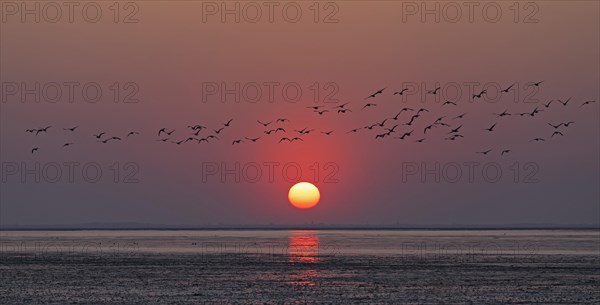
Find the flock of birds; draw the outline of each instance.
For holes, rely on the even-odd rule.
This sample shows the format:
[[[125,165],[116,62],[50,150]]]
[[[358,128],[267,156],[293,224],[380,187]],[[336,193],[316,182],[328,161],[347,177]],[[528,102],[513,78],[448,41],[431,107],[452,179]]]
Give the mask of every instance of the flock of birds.
[[[418,108],[402,107],[399,111],[376,122],[352,129],[344,132],[348,134],[357,133],[364,130],[375,131],[374,138],[379,139],[390,137],[401,140],[411,140],[418,144],[426,141],[428,133],[435,129],[445,129],[443,139],[447,141],[455,141],[464,138],[462,120],[468,113],[455,114],[449,117],[445,115],[437,117],[421,125],[422,129],[416,129],[417,123],[426,119],[425,114],[431,111],[425,108]],[[305,127],[301,129],[294,129],[288,128],[289,119],[281,117],[267,122],[257,120],[258,124],[264,128],[262,136],[237,138],[231,140],[231,145],[239,145],[245,143],[255,143],[266,137],[276,137],[278,143],[303,142],[306,136],[314,132],[329,136],[333,135],[336,130],[321,130]],[[188,125],[186,130],[184,135],[179,137],[175,129],[161,128],[156,132],[156,141],[181,145],[191,142],[201,143],[221,140],[222,133],[230,127],[234,120],[229,119],[215,128],[211,128],[200,124]],[[508,116],[534,117],[549,108],[558,107],[566,107],[574,102],[569,98],[565,100],[555,99],[536,107],[530,111],[511,113],[507,109],[499,113],[493,113],[498,120]],[[336,113],[342,115],[353,112],[349,107],[350,101],[328,108],[323,105],[308,106],[313,112],[320,116],[330,113]],[[130,131],[122,137],[100,132],[91,135],[98,142],[104,144],[121,141],[140,135],[140,131]],[[378,106],[378,100],[387,89],[383,88],[367,96],[362,106],[354,112],[364,111]],[[546,123],[552,128],[550,138],[564,136],[563,130],[576,122],[567,120],[566,122]],[[35,129],[28,129],[25,131],[36,136],[49,133],[52,126],[47,126]],[[490,122],[489,127],[483,128],[481,132],[494,133],[499,121]],[[481,99],[487,94],[486,89],[472,95],[472,100]],[[442,108],[458,106],[455,101],[445,101],[441,104]],[[63,132],[73,133],[78,131],[79,125],[74,127],[62,128]],[[426,94],[435,95],[439,94],[440,86],[432,90],[428,90]],[[515,83],[499,91],[500,94],[507,93],[513,88]],[[591,100],[580,103],[579,108],[596,103],[596,101]],[[491,154],[494,149],[487,149],[475,153],[485,155]],[[404,88],[399,91],[393,92],[392,96],[403,95],[408,89]],[[528,142],[544,142],[547,138],[535,137]],[[529,83],[528,86],[540,87],[543,81]],[[503,149],[498,152],[502,156],[511,152],[511,149]],[[66,149],[76,143],[66,142],[61,146]],[[40,147],[32,147],[31,155],[40,150]]]

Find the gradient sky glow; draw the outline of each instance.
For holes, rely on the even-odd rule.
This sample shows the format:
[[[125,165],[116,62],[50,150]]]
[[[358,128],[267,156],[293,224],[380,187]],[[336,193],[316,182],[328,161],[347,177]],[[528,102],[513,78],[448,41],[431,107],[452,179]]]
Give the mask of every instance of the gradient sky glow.
[[[600,177],[599,102],[579,109],[581,102],[600,99],[600,3],[593,1],[538,1],[537,23],[515,22],[508,3],[498,2],[504,13],[499,23],[487,22],[477,13],[473,24],[464,18],[456,23],[436,22],[411,16],[403,23],[403,1],[339,1],[338,23],[313,23],[309,2],[298,2],[305,15],[300,22],[222,22],[215,16],[202,21],[202,1],[139,2],[138,23],[114,23],[107,3],[102,5],[105,14],[100,22],[23,23],[12,15],[0,23],[0,79],[2,83],[97,82],[104,90],[100,102],[87,103],[76,92],[76,101],[37,102],[10,95],[0,105],[0,151],[3,175],[0,202],[1,225],[29,224],[34,225],[131,222],[182,225],[300,224],[311,223],[374,225],[401,223],[418,225],[551,223],[556,224],[598,224],[600,220]],[[37,163],[96,162],[104,171],[99,183],[86,183],[76,169],[74,182],[22,181],[20,174],[6,176],[6,164],[14,162],[32,167]],[[407,164],[446,165],[452,162],[498,163],[503,171],[501,180],[494,184],[483,180],[480,167],[471,183],[465,176],[456,183],[412,176],[403,181]],[[403,107],[429,108],[409,142],[396,139],[374,140],[374,132],[345,133],[351,129],[392,117]],[[236,102],[229,95],[225,101],[211,95],[203,103],[203,83],[239,84],[278,82],[274,101]],[[294,209],[287,200],[288,188],[295,183],[283,180],[280,167],[295,161],[304,170],[302,180],[314,182],[320,189],[321,201],[313,210]],[[250,163],[280,162],[272,182],[267,180],[266,166],[259,182],[226,180],[214,175],[203,181],[207,163],[245,166]],[[159,128],[176,129],[173,140],[188,138],[187,125],[202,124],[216,129],[229,119],[234,120],[215,143],[177,145],[156,141]],[[329,137],[319,133],[307,135],[304,142],[277,144],[278,136],[267,137],[256,120],[271,121],[282,116],[292,121],[281,125],[289,131],[306,127],[335,132]],[[518,84],[521,99],[515,103],[513,95],[499,100],[471,102],[466,83],[485,83]],[[458,83],[463,93],[457,107],[443,106],[423,89],[404,98],[391,94],[408,84],[434,89],[438,84],[446,89]],[[426,135],[428,142],[416,143],[426,123],[446,114],[448,123],[457,126],[450,118],[468,112],[463,122],[465,140],[453,142],[442,140],[448,130],[439,128]],[[492,113],[530,111],[548,100],[573,98],[569,107],[555,104],[534,118],[496,118]],[[138,183],[114,183],[110,166],[132,162],[139,166]],[[121,86],[131,81],[138,85],[137,103],[114,103],[110,85],[119,82],[121,95],[130,92]],[[318,104],[330,107],[348,101],[352,114],[326,113],[321,117],[305,107]],[[119,143],[98,144],[91,134],[101,132],[122,137],[134,129],[142,134]],[[282,99],[281,86],[296,82],[302,89],[302,97],[294,103]],[[549,139],[553,129],[546,124],[573,120],[577,122],[564,130],[565,137]],[[361,111],[366,96],[383,87],[388,89],[374,100],[379,106]],[[523,183],[528,161],[538,165],[537,183]],[[543,80],[540,90],[524,103],[527,82]],[[329,162],[337,164],[336,183],[322,181]],[[336,103],[322,103],[330,82],[337,84]],[[263,136],[260,142],[231,146],[233,139]],[[52,125],[48,134],[32,135],[24,130]],[[492,136],[483,129],[497,121],[499,126]],[[511,167],[516,162],[521,169],[517,184]],[[474,152],[494,148],[494,156],[481,156]],[[319,101],[314,100],[313,83],[319,83]],[[527,142],[537,136],[548,138],[543,144]],[[316,180],[310,167],[316,163],[321,170]],[[80,125],[74,134],[61,129]],[[501,149],[511,149],[509,156],[498,156]],[[64,142],[74,142],[73,147],[61,148]],[[30,154],[31,147],[41,147],[37,154]],[[411,118],[403,113],[399,124]],[[399,126],[399,131],[410,131],[409,126]]]

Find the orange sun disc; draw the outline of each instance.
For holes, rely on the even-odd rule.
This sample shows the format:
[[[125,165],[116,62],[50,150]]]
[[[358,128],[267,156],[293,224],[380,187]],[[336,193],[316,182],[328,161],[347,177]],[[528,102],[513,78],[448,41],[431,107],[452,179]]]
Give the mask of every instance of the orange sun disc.
[[[308,182],[299,182],[290,188],[288,195],[288,199],[293,206],[297,208],[305,209],[314,207],[319,202],[320,198],[320,192],[316,186]]]

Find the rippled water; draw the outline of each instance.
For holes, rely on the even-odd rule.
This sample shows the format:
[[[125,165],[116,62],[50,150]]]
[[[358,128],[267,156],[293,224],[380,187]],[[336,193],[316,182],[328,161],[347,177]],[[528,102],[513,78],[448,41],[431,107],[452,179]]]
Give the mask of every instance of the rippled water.
[[[342,304],[379,303],[399,304],[408,303],[467,303],[486,304],[509,303],[545,303],[600,304],[600,232],[596,230],[303,230],[296,231],[276,230],[219,231],[147,230],[115,231],[0,231],[0,304],[26,303],[30,304],[49,303],[131,303],[136,304],[159,303],[222,304],[235,303],[280,304],[303,303]]]

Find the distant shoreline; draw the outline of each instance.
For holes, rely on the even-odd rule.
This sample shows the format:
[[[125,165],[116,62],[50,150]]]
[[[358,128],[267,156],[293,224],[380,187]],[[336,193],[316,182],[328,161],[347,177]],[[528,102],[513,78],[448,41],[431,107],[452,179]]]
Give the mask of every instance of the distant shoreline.
[[[488,231],[511,230],[596,230],[600,231],[600,225],[572,225],[570,226],[496,226],[492,227],[462,226],[430,226],[426,227],[408,226],[404,227],[400,226],[396,227],[390,226],[371,226],[367,227],[355,226],[276,226],[268,227],[256,226],[240,227],[236,226],[228,227],[176,227],[158,226],[154,227],[150,226],[146,227],[116,227],[72,226],[50,226],[46,227],[42,226],[20,226],[0,227],[0,232],[3,231],[288,231],[292,230],[305,231],[313,230],[326,231],[426,231]]]

